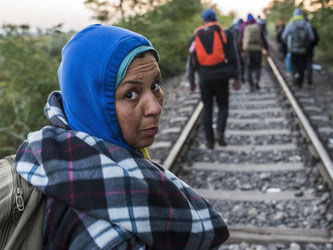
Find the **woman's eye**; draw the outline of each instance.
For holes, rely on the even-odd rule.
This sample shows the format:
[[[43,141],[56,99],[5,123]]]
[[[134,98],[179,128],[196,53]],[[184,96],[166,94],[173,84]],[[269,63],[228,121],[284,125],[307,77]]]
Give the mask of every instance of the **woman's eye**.
[[[138,94],[136,92],[132,91],[128,93],[125,97],[126,99],[133,100],[137,98]]]
[[[152,91],[158,91],[160,88],[160,83],[158,82],[154,82],[156,83],[153,83],[151,87]]]

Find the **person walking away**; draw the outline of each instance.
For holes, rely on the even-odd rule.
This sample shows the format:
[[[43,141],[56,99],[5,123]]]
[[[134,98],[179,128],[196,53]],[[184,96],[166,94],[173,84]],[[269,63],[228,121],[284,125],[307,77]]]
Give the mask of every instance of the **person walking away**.
[[[268,52],[268,46],[262,27],[257,23],[252,14],[248,14],[247,21],[241,26],[239,38],[238,43],[239,50],[241,51],[246,68],[247,77],[247,81],[249,82],[251,93],[255,90],[259,90],[260,88],[259,84],[261,75],[262,50],[263,48]],[[252,77],[254,73],[254,78]]]
[[[304,73],[307,65],[309,49],[310,49],[310,45],[315,39],[313,31],[310,23],[305,20],[302,9],[296,8],[293,12],[293,16],[288,23],[282,34],[282,39],[287,45],[288,51],[291,55],[291,64],[293,80],[293,83],[300,88],[302,87],[304,77]]]
[[[201,96],[204,105],[203,112],[203,122],[206,139],[206,146],[210,149],[214,149],[215,140],[214,131],[212,127],[213,100],[215,95],[218,106],[217,133],[216,139],[220,146],[227,146],[224,136],[228,114],[229,102],[229,79],[234,78],[233,88],[237,89],[241,86],[238,77],[239,69],[236,55],[237,51],[234,45],[232,34],[228,31],[224,31],[222,27],[216,20],[216,14],[213,10],[209,9],[202,12],[202,19],[203,25],[199,27],[195,30],[194,35],[191,39],[189,49],[190,59],[188,77],[192,91],[196,88],[194,71],[198,71]]]
[[[259,14],[257,17],[257,22],[260,26],[261,24],[262,30],[263,28],[264,35],[267,35],[267,32],[266,23],[264,19],[263,20]]]
[[[308,85],[312,85],[313,81],[312,66],[314,54],[314,50],[318,43],[320,39],[317,30],[313,25],[312,27],[311,25],[314,36],[314,40],[310,43],[308,51],[307,59],[306,74],[307,81]]]
[[[282,38],[282,34],[285,28],[285,22],[283,18],[279,18],[278,22],[275,29],[276,33],[276,41],[278,45],[278,50],[280,53],[282,57],[282,59],[285,59],[287,52],[287,47],[285,43],[283,42]]]
[[[291,58],[290,53],[288,53],[287,47],[286,43],[282,40],[282,34],[285,28],[285,20],[282,18],[281,17],[278,21],[278,25],[277,23],[275,30],[276,30],[276,40],[278,44],[278,50],[281,54],[282,59],[284,59],[285,67],[287,71],[288,75],[291,71]]]
[[[240,69],[240,79],[243,84],[245,80],[244,74],[245,76],[245,67],[243,58],[241,56],[240,51],[239,51],[237,42],[239,37],[240,29],[241,25],[243,24],[243,20],[242,19],[234,18],[232,22],[232,25],[229,30],[232,34],[233,35],[234,47],[235,47],[237,51],[236,56],[237,54],[237,62],[239,62],[238,68]]]

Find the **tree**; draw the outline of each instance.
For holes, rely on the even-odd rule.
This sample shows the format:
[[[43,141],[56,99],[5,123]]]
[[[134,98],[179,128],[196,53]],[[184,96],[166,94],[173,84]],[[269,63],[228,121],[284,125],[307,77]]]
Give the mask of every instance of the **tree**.
[[[117,24],[120,26],[132,30],[147,37],[157,49],[161,57],[160,66],[164,77],[173,76],[182,71],[184,71],[187,54],[188,43],[193,31],[196,26],[200,24],[200,16],[202,9],[200,0],[174,0],[156,7],[153,10],[141,15],[133,16]]]
[[[270,2],[266,8],[264,8],[264,13],[266,17],[266,21],[269,23],[273,24],[277,23],[277,19],[283,18],[287,23],[289,19],[290,19],[294,9],[295,9],[295,0],[275,0]]]
[[[37,130],[47,124],[43,111],[48,94],[53,90],[58,89],[57,70],[60,60],[61,49],[68,38],[66,34],[61,33],[56,27],[52,28],[42,35],[38,36],[30,32],[29,26],[25,25],[13,25],[7,24],[2,27],[2,35],[0,38],[0,115],[0,157],[15,153],[16,149],[26,137],[27,133]]]
[[[157,6],[163,3],[167,2],[167,0],[121,0],[115,1],[93,0],[85,0],[84,4],[90,9],[94,12],[93,18],[103,23],[106,22],[113,22],[118,21],[127,17],[132,16],[138,14],[142,14],[149,11],[153,10],[155,6]]]
[[[320,39],[319,43],[318,48],[317,58],[323,62],[333,68],[333,45],[331,42],[333,39],[333,32],[332,34],[333,26],[333,0],[313,0],[309,2],[312,7],[316,7],[315,10],[310,12],[311,16],[312,16],[311,21],[312,25],[314,25],[317,29]]]

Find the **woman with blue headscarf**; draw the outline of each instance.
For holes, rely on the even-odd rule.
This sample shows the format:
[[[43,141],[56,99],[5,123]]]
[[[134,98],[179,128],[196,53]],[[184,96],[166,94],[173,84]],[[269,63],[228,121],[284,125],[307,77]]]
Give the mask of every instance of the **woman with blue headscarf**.
[[[146,148],[152,144],[156,135],[163,102],[163,92],[160,86],[161,74],[158,65],[159,55],[148,40],[139,34],[120,28],[110,26],[92,25],[75,34],[62,50],[62,60],[58,72],[61,91],[55,91],[50,94],[45,109],[45,113],[51,125],[30,134],[17,151],[16,158],[16,169],[21,176],[44,193],[47,199],[43,221],[43,244],[46,249],[200,249],[216,248],[228,238],[228,230],[221,216],[199,195],[170,172],[150,161]]]

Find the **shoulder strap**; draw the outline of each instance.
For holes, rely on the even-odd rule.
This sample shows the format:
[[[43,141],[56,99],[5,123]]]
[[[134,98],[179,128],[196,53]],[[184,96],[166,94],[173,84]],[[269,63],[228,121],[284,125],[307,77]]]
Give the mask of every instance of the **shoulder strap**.
[[[15,155],[12,155],[0,160],[0,179],[6,177],[7,182],[3,183],[0,187],[0,249],[8,250],[13,249],[43,249],[42,230],[43,215],[46,198],[43,194],[20,176],[17,173],[14,165],[15,161]]]
[[[222,60],[227,63],[228,61],[228,50],[227,46],[228,40],[222,27],[218,22],[212,22],[208,23],[199,27],[199,28],[195,30],[194,35],[196,43],[195,46],[200,48],[202,47],[199,42],[199,36],[203,33],[207,31],[214,31],[214,37],[212,42],[215,44],[214,39],[219,39],[219,40],[221,43],[221,47],[223,58]],[[215,46],[213,45],[212,45],[213,47]]]
[[[220,35],[220,36],[222,43],[223,49],[225,56],[225,62],[228,63],[230,59],[230,53],[229,49],[230,43],[229,45],[230,36],[228,31],[224,31],[222,28],[221,30],[223,33],[223,37],[221,37],[222,32]],[[224,41],[225,39],[225,43]]]
[[[219,34],[221,38],[222,42],[223,43],[227,43],[227,40],[222,27],[218,22],[211,22],[201,26],[194,31],[194,35],[197,35],[199,31],[204,30],[202,29],[209,28],[214,26],[218,27],[219,31]]]
[[[12,156],[0,159],[0,178],[1,182],[0,189],[0,243],[0,249],[4,249],[4,248],[13,228],[13,207],[14,195],[13,197],[14,189],[14,182],[15,178],[14,165],[15,156]]]

